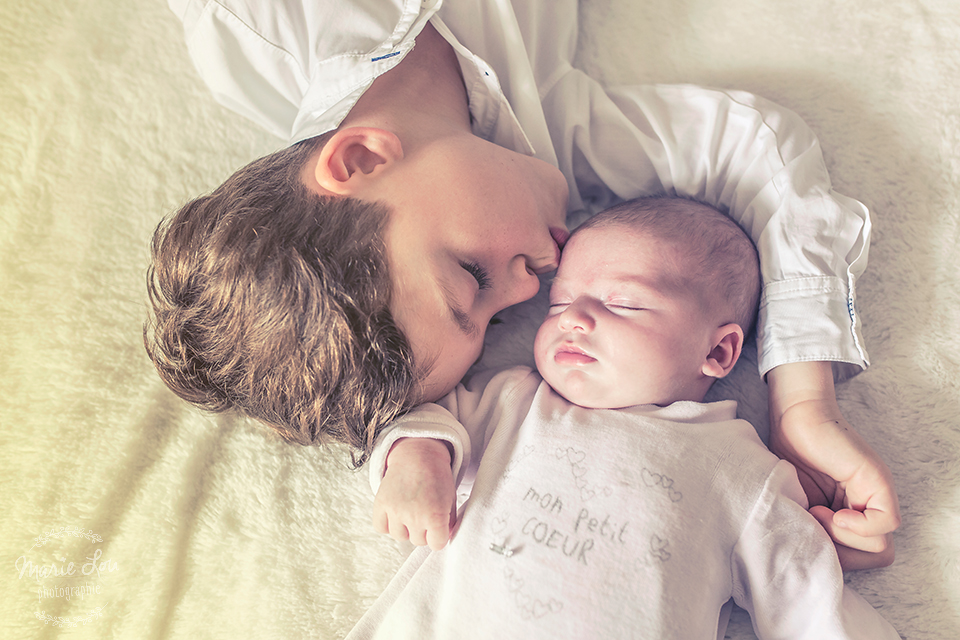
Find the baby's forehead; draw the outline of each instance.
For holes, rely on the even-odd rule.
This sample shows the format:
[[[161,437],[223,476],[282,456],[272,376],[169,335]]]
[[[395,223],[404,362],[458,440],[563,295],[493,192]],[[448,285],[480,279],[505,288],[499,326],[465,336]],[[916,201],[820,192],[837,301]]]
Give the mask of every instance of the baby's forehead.
[[[608,246],[613,241],[634,239],[638,242],[655,245],[673,244],[670,238],[650,225],[641,223],[622,220],[611,220],[594,223],[589,221],[574,231],[566,243],[566,247],[578,247],[583,249],[602,248]]]
[[[609,222],[576,230],[566,244],[561,254],[557,274],[571,274],[588,267],[595,268],[599,265],[609,265],[612,274],[619,267],[624,271],[640,269],[647,271],[688,270],[688,261],[696,259],[696,253],[691,245],[657,233],[649,229],[622,222]],[[648,259],[651,254],[659,259],[652,262]],[[610,263],[615,256],[616,264]]]
[[[602,290],[608,293],[629,291],[673,298],[695,294],[703,287],[701,270],[691,258],[691,253],[686,247],[673,247],[675,243],[669,240],[655,240],[651,243],[651,238],[643,237],[641,241],[645,246],[633,254],[621,255],[622,251],[610,249],[601,235],[592,238],[584,237],[590,244],[568,242],[561,259],[559,268],[550,283],[550,294],[582,292],[588,288],[598,293]],[[652,245],[657,251],[650,251]]]

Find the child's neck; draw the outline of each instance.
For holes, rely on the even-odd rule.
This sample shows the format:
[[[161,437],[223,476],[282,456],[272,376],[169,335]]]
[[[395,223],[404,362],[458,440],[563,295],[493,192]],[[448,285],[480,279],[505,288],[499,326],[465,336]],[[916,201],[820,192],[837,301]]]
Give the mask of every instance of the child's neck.
[[[450,44],[428,23],[416,40],[416,45],[397,66],[377,78],[356,104],[342,123],[341,128],[352,126],[371,126],[386,129],[397,134],[407,152],[422,141],[451,133],[470,132],[470,118],[466,92],[456,54]]]

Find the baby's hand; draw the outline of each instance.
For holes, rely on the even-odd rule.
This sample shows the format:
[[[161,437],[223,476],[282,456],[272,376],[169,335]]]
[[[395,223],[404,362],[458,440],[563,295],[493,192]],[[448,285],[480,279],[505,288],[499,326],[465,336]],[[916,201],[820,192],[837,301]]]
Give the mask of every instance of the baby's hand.
[[[442,441],[423,438],[406,438],[396,441],[387,458],[387,468],[374,502],[373,519],[375,531],[389,535],[399,541],[408,540],[415,545],[429,545],[432,550],[442,549],[448,541],[456,518],[456,493],[451,467],[451,455],[447,445]]]

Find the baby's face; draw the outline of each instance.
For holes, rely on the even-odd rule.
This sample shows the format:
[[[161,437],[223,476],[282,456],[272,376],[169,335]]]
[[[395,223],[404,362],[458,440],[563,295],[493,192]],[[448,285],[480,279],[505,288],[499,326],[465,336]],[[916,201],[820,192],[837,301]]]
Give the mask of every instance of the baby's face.
[[[709,321],[694,291],[679,277],[685,269],[670,245],[621,225],[602,225],[575,234],[565,248],[550,293],[550,309],[535,339],[535,360],[541,375],[558,393],[577,405],[592,408],[619,408],[641,404],[666,405],[679,400],[701,400],[702,365],[710,352],[715,324]]]

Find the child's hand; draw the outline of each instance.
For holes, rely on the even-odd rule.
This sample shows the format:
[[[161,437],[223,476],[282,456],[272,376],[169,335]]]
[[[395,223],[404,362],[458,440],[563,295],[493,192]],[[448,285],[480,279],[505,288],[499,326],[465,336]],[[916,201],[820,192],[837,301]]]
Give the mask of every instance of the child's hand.
[[[415,545],[429,545],[432,550],[442,549],[448,541],[456,518],[456,492],[451,467],[451,455],[447,445],[442,441],[423,438],[406,438],[396,441],[387,458],[387,468],[374,502],[373,519],[375,531],[389,535],[399,541],[408,540]]]
[[[899,507],[891,472],[868,444],[853,430],[841,414],[835,398],[832,374],[829,363],[796,363],[776,368],[768,373],[771,402],[770,449],[794,465],[811,505],[810,512],[824,527],[836,545],[843,570],[890,566],[894,558],[892,533],[900,524]]]

